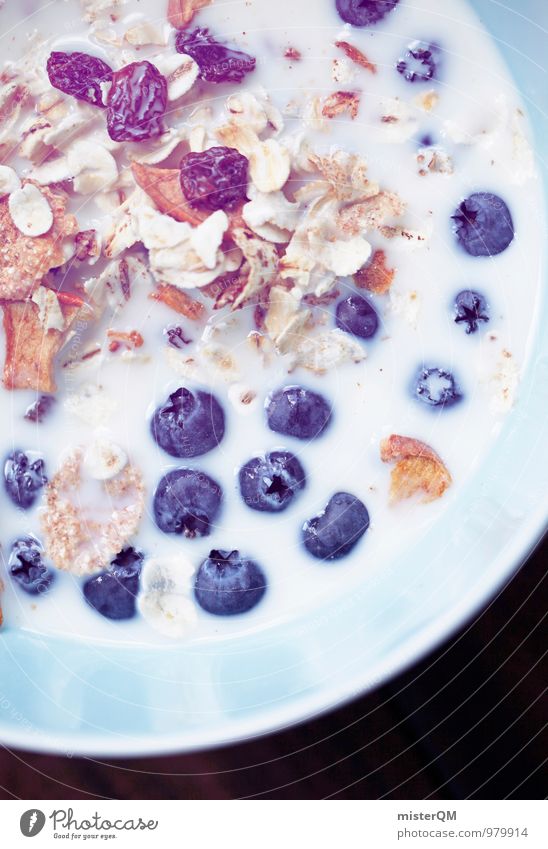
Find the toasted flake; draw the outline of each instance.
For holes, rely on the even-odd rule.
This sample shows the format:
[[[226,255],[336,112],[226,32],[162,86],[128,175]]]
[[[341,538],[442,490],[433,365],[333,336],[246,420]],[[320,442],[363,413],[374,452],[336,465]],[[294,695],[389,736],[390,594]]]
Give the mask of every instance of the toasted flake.
[[[416,439],[393,434],[381,442],[380,450],[381,460],[386,463],[395,463],[391,476],[390,500],[392,503],[409,498],[420,492],[424,493],[423,502],[430,502],[441,497],[452,482],[452,478],[447,468],[439,456],[429,445]]]
[[[324,101],[322,108],[322,115],[327,118],[332,119],[338,117],[347,112],[353,121],[358,116],[360,101],[360,94],[350,91],[336,91],[327,97]]]
[[[0,198],[4,197],[18,190],[21,186],[21,182],[15,170],[8,166],[0,165]]]
[[[359,288],[366,289],[376,294],[385,294],[389,291],[395,276],[395,270],[388,267],[385,252],[382,250],[376,250],[373,254],[369,262],[360,269],[354,276],[355,285]]]
[[[335,42],[335,46],[343,51],[346,57],[357,65],[374,74],[377,72],[377,68],[375,64],[369,60],[363,52],[353,45],[346,41],[339,40]]]
[[[8,204],[12,221],[23,235],[33,237],[42,235],[48,232],[53,224],[53,213],[46,198],[35,184],[27,183],[22,187],[10,193]]]
[[[33,237],[24,235],[15,225],[10,214],[8,197],[0,200],[0,229],[2,233],[2,243],[0,247],[0,298],[11,300],[22,300],[31,294],[48,271],[63,264],[67,259],[64,240],[78,231],[78,225],[74,216],[65,214],[66,204],[66,196],[61,193],[55,193],[45,188],[39,191],[44,197],[53,215],[53,224],[45,234]]]
[[[97,493],[93,502],[87,494],[89,488],[83,474],[84,466],[82,449],[78,448],[72,451],[46,486],[45,495],[45,505],[40,515],[46,553],[57,568],[78,576],[96,573],[107,567],[113,557],[127,545],[138,529],[144,509],[145,491],[141,472],[128,462],[119,474],[96,485]]]
[[[167,284],[160,284],[155,291],[150,294],[149,298],[163,303],[171,309],[180,314],[193,320],[197,320],[202,317],[205,309],[203,303],[192,298],[185,292],[175,286]]]
[[[170,24],[177,29],[183,29],[189,25],[196,13],[201,9],[211,4],[214,0],[168,0],[168,6],[167,17]]]
[[[40,307],[31,301],[18,302],[10,301],[2,305],[4,316],[4,328],[6,340],[6,350],[3,380],[6,389],[31,389],[36,392],[52,393],[56,391],[54,375],[54,359],[66,342],[66,334],[55,328],[46,329],[40,317]],[[61,307],[64,322],[67,327],[75,318],[79,311],[77,307]]]
[[[107,480],[116,476],[124,469],[128,462],[128,458],[126,453],[120,446],[108,439],[101,438],[95,440],[92,444],[88,446],[84,454],[83,461],[83,465],[85,470],[90,477],[96,480]]]
[[[366,161],[358,155],[338,149],[330,154],[320,156],[312,153],[308,158],[309,164],[309,170],[318,170],[322,180],[305,187],[298,194],[298,198],[304,200],[319,195],[328,195],[342,202],[348,203],[360,201],[379,194],[379,188],[378,184],[368,179]]]
[[[435,173],[447,175],[451,175],[454,170],[452,157],[444,150],[437,146],[430,146],[428,147],[421,147],[416,154],[419,175],[424,176],[428,174]]]
[[[265,328],[279,353],[283,354],[297,350],[306,337],[305,328],[311,316],[310,310],[300,308],[300,297],[281,286],[274,286],[270,291],[268,309],[264,322]]]
[[[154,629],[165,636],[176,639],[185,636],[197,624],[197,615],[196,606],[191,599],[194,567],[190,560],[181,553],[175,557],[149,558],[145,563],[141,576],[141,590],[138,600],[138,608],[145,621]]]

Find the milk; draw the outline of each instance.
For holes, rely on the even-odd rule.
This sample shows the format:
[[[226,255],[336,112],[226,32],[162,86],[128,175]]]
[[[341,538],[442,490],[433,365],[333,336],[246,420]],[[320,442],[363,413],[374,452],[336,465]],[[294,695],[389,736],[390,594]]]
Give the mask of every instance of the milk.
[[[288,375],[285,361],[263,362],[246,339],[253,327],[252,306],[234,314],[220,312],[211,322],[214,338],[229,348],[238,375],[197,384],[215,393],[228,419],[225,438],[218,449],[190,461],[171,459],[151,440],[148,421],[153,410],[181,385],[188,385],[166,364],[164,328],[178,323],[195,344],[205,323],[186,321],[136,288],[125,310],[114,318],[107,314],[78,346],[103,337],[107,327],[141,332],[146,343],[133,360],[112,355],[76,372],[58,369],[58,404],[41,425],[25,421],[22,414],[35,397],[32,392],[0,390],[3,415],[0,424],[0,450],[3,456],[15,448],[40,452],[50,477],[70,446],[89,444],[97,434],[116,440],[143,472],[147,488],[147,510],[133,545],[149,556],[171,556],[183,551],[198,566],[213,548],[237,549],[259,562],[268,578],[268,592],[256,609],[242,616],[222,620],[199,611],[199,625],[187,639],[212,642],[260,630],[377,582],[391,582],[401,588],[417,566],[410,562],[396,575],[390,564],[442,517],[490,451],[494,451],[506,412],[499,403],[501,386],[491,379],[501,367],[520,372],[526,367],[542,273],[541,248],[545,220],[539,181],[534,177],[520,182],[515,133],[523,106],[493,42],[464,0],[445,0],[442,13],[436,0],[402,5],[371,31],[344,27],[331,0],[216,2],[197,16],[196,22],[257,57],[257,69],[241,86],[252,91],[262,85],[285,115],[287,127],[297,129],[301,122],[287,114],[288,103],[339,90],[362,90],[358,119],[333,121],[326,132],[309,131],[314,149],[327,152],[335,145],[367,157],[371,178],[408,201],[411,224],[428,222],[433,234],[425,247],[407,251],[371,236],[372,246],[386,248],[389,266],[398,268],[392,296],[372,297],[382,325],[374,340],[363,342],[368,359],[318,376],[300,369]],[[40,538],[39,503],[29,511],[19,511],[1,491],[5,626],[46,634],[65,634],[84,642],[151,643],[167,641],[140,618],[118,623],[105,620],[84,603],[79,578],[57,572],[50,591],[42,597],[22,593],[5,571],[11,542],[31,532]],[[154,525],[151,496],[164,473],[182,466],[201,469],[224,487],[224,507],[210,536],[193,540],[162,534]],[[449,468],[455,482],[442,499],[428,505],[412,502],[388,506],[389,468],[379,460],[379,441],[391,432],[416,437],[434,447]],[[37,28],[56,50],[87,50],[108,59],[99,43],[89,43],[78,2],[38,3],[7,4],[0,12],[3,54],[17,59],[30,29]],[[307,487],[282,514],[259,513],[244,506],[237,488],[237,470],[251,457],[279,447],[295,452],[307,473]],[[371,516],[371,528],[349,556],[335,563],[316,562],[302,547],[299,534],[304,521],[322,510],[332,494],[343,489],[363,499]],[[450,219],[463,197],[482,190],[498,193],[510,205],[517,237],[505,253],[491,259],[472,259],[457,246]],[[333,424],[321,438],[308,444],[270,432],[265,423],[264,402],[271,390],[296,383],[322,393],[334,406]],[[432,113],[414,110],[416,125],[409,140],[397,144],[381,137],[379,114],[382,98],[398,97],[407,103],[434,87],[441,97]],[[445,52],[441,80],[433,85],[410,85],[395,71],[395,63],[414,38],[437,42]],[[453,371],[465,396],[452,409],[431,409],[412,398],[412,379],[423,364]],[[117,403],[117,412],[98,431],[65,411],[62,400],[88,383],[98,383]],[[453,296],[465,288],[477,289],[487,297],[491,320],[469,337],[453,320]],[[358,69],[350,82],[335,83],[332,76],[332,61],[343,56],[333,42],[346,36],[379,66],[376,76]],[[419,176],[416,158],[420,138],[429,135],[453,157],[454,174]],[[142,18],[159,21],[157,1],[127,2],[113,28],[120,33]],[[202,99],[218,110],[234,85],[207,86],[197,90]],[[235,409],[231,383],[251,389],[258,397],[251,409]],[[82,230],[99,222],[97,208],[77,209]],[[456,144],[456,129],[477,139],[473,144]],[[283,57],[287,46],[301,51],[300,62]],[[340,280],[341,296],[356,291],[351,280]],[[333,305],[326,307],[326,327],[334,326]],[[198,100],[194,88],[187,107],[190,115]],[[96,270],[81,266],[81,278],[95,276]],[[161,49],[142,48],[142,57]],[[191,344],[181,354],[192,355]]]

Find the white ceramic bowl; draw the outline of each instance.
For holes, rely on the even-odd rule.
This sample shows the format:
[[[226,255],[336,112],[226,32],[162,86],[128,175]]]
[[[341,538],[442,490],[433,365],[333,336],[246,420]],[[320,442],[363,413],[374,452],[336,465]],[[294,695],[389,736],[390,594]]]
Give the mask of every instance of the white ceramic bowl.
[[[546,413],[548,398],[548,337],[538,332],[516,405],[490,455],[437,525],[404,557],[409,579],[404,585],[389,577],[297,621],[279,622],[248,640],[244,636],[215,644],[192,644],[181,648],[89,646],[64,639],[45,639],[8,629],[0,638],[0,741],[8,746],[47,751],[113,756],[190,750],[249,738],[311,717],[371,689],[419,659],[474,615],[510,579],[542,534],[548,512],[548,466]],[[507,6],[493,0],[478,0],[474,4],[498,41],[528,106],[537,141],[539,164],[546,171],[548,129],[546,87],[541,68],[545,55],[545,0],[511,0]],[[548,304],[545,297],[538,309],[538,328],[548,325]],[[403,564],[395,563],[391,574],[398,575]]]

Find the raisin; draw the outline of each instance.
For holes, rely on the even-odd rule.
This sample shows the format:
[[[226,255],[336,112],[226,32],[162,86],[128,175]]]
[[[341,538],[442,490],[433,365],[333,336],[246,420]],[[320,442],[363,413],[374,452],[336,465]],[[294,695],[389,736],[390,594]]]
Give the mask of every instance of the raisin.
[[[133,62],[112,74],[112,84],[107,100],[107,126],[110,137],[116,141],[141,141],[161,135],[164,130],[162,119],[165,112],[167,101],[167,83],[165,77],[149,61]]]
[[[98,58],[81,52],[66,53],[62,52],[51,52],[47,62],[47,73],[52,86],[67,94],[96,106],[104,107],[101,83],[108,82],[112,79],[113,71],[105,62]]]
[[[246,200],[248,160],[233,148],[221,147],[212,147],[200,153],[189,153],[182,160],[180,166],[180,178],[182,190],[188,202],[193,206],[213,211],[221,209],[232,209],[241,201]]]
[[[240,83],[245,75],[255,69],[256,59],[242,51],[236,50],[220,42],[216,41],[207,28],[197,28],[193,32],[179,31],[176,37],[176,50],[180,53],[190,55],[200,67],[200,78],[206,81],[214,83],[231,82]]]

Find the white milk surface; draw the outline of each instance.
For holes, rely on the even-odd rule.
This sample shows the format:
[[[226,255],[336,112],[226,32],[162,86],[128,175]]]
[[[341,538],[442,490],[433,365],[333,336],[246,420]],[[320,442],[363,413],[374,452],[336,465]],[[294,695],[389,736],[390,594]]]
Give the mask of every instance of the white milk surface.
[[[541,273],[541,240],[544,218],[539,181],[523,174],[523,147],[515,133],[519,124],[528,133],[517,113],[520,99],[490,37],[463,0],[403,2],[375,28],[345,32],[379,66],[376,76],[357,68],[351,82],[334,83],[331,62],[342,55],[333,42],[345,35],[332,0],[217,1],[195,20],[258,58],[257,69],[242,85],[252,91],[261,84],[278,107],[338,89],[362,90],[361,107],[355,122],[344,118],[311,135],[316,150],[328,151],[334,144],[367,157],[371,178],[407,201],[410,226],[429,220],[433,234],[425,247],[403,250],[373,234],[373,247],[386,249],[389,265],[398,268],[392,295],[372,298],[383,324],[374,340],[364,342],[368,359],[319,376],[300,369],[288,375],[283,360],[264,367],[245,339],[251,327],[250,311],[215,315],[214,324],[229,320],[233,324],[219,328],[217,339],[230,347],[240,382],[258,393],[258,403],[243,415],[229,400],[230,382],[219,379],[210,384],[227,415],[226,435],[219,448],[192,461],[176,461],[157,447],[150,437],[148,419],[154,407],[184,382],[165,364],[163,327],[180,323],[189,337],[197,341],[204,326],[180,318],[136,288],[129,304],[115,319],[107,315],[89,337],[100,337],[107,327],[141,331],[146,343],[139,353],[151,359],[98,358],[76,374],[58,373],[58,404],[44,423],[35,426],[22,418],[34,396],[31,392],[1,390],[0,454],[19,448],[42,454],[51,477],[68,446],[89,444],[97,433],[63,408],[64,397],[86,383],[99,383],[116,402],[116,410],[99,432],[117,441],[145,474],[148,506],[134,545],[150,557],[185,552],[197,567],[212,548],[238,549],[261,563],[270,584],[263,601],[250,613],[227,620],[199,612],[198,626],[187,639],[216,640],[262,629],[378,580],[405,582],[406,573],[394,575],[389,564],[438,521],[495,444],[506,412],[499,403],[502,389],[526,367]],[[140,618],[118,623],[101,618],[83,601],[80,579],[58,572],[50,591],[42,597],[25,595],[11,580],[3,564],[5,626],[47,634],[66,634],[85,641],[146,642],[164,641]],[[226,495],[217,526],[210,537],[192,540],[162,534],[154,524],[151,507],[154,488],[165,471],[181,466],[201,469],[220,482]],[[388,507],[390,468],[379,460],[379,441],[391,433],[413,436],[433,446],[449,468],[455,482],[442,499],[427,505],[412,501]],[[3,55],[16,59],[34,28],[56,49],[85,49],[102,54],[97,44],[89,46],[78,2],[41,2],[7,3],[0,12]],[[286,448],[297,454],[308,475],[306,489],[282,514],[257,513],[243,505],[236,484],[236,472],[247,459],[274,448]],[[328,565],[312,559],[300,545],[300,527],[342,489],[362,498],[371,516],[371,527],[349,557]],[[501,194],[512,212],[516,233],[513,244],[493,259],[471,258],[457,246],[449,220],[460,201],[475,190]],[[262,403],[272,388],[298,383],[323,393],[334,405],[333,424],[322,438],[309,444],[272,433],[266,426]],[[421,364],[446,368],[454,373],[466,397],[459,405],[440,411],[413,400],[409,385]],[[414,108],[415,128],[406,142],[388,142],[378,118],[380,97],[399,97],[408,103],[432,87],[440,94],[439,106],[430,113]],[[414,38],[437,42],[444,50],[440,82],[410,85],[395,71],[395,62]],[[453,320],[453,296],[466,287],[478,290],[487,296],[492,320],[469,337]],[[13,539],[31,532],[39,537],[38,504],[28,512],[17,510],[3,491],[0,495],[1,539],[5,562]],[[418,176],[416,158],[419,140],[427,134],[453,157],[454,174]],[[115,28],[123,32],[131,21],[163,14],[163,2],[134,1],[123,5]],[[222,102],[235,86],[207,86],[198,90],[204,100]],[[447,122],[453,122],[473,144],[458,143],[449,137]],[[96,209],[78,210],[81,226],[96,221]],[[284,50],[291,45],[302,53],[302,61],[284,59]],[[355,290],[351,280],[340,280],[339,289],[348,294]],[[81,266],[80,277],[94,276],[98,270]],[[507,378],[498,384],[494,378],[504,365]],[[330,305],[326,327],[335,325]],[[196,106],[195,88],[187,112]]]

